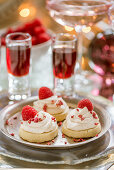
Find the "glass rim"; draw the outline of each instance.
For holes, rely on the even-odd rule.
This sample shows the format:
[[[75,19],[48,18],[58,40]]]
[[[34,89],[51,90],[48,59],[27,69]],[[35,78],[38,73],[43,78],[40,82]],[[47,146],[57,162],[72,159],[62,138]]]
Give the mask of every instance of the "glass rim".
[[[73,42],[77,41],[76,35],[75,34],[63,33],[57,33],[53,38],[53,40],[61,42]],[[57,36],[58,37],[63,35],[68,35],[73,37],[75,39],[66,41],[64,40],[57,40]]]
[[[63,8],[67,9],[72,8],[72,9],[77,8],[82,8],[82,9],[86,8],[90,8],[91,9],[97,7],[101,7],[106,6],[106,4],[109,5],[113,4],[112,3],[112,1],[106,0],[103,1],[107,3],[105,4],[94,5],[90,6],[86,5],[85,6],[77,5],[69,5],[63,4],[59,4],[58,1],[54,0],[48,0],[47,3],[47,8],[48,6],[51,10],[51,7],[48,5],[52,5],[53,2],[56,2],[56,5],[59,7],[64,7],[61,9],[65,9]],[[94,3],[95,1],[100,2],[96,0],[93,0]],[[67,1],[69,0],[65,0],[63,1]],[[75,1],[79,1],[81,0],[77,0]],[[91,0],[87,0],[88,2]],[[49,3],[49,1],[50,1],[50,2]],[[55,8],[56,8],[56,7],[55,6]]]
[[[31,40],[31,35],[29,33],[15,32],[16,33],[11,33],[7,35],[5,39],[6,39],[6,43],[10,40],[12,42],[17,42],[21,43],[22,42],[26,42]],[[21,35],[26,36],[25,39],[21,40],[14,40],[9,37],[13,36],[14,35]]]
[[[108,9],[110,10],[114,9],[114,2],[113,2],[111,7]]]

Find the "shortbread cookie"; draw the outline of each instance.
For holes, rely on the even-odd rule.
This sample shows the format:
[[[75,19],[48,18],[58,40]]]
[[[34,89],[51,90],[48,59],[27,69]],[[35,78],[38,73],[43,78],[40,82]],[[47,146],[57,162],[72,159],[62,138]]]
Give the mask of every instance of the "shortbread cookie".
[[[101,125],[99,124],[97,125],[93,128],[87,130],[83,130],[79,131],[68,129],[66,126],[66,121],[64,121],[62,128],[62,133],[63,133],[68,136],[70,137],[77,138],[86,138],[93,137],[100,133],[101,129]]]
[[[80,101],[78,105],[80,108],[73,109],[67,116],[66,119],[63,124],[62,131],[64,134],[70,137],[77,138],[87,138],[96,136],[97,134],[101,132],[101,125],[98,116],[93,110],[93,106],[90,100],[86,99],[82,99],[84,100]]]
[[[19,136],[23,139],[29,142],[40,143],[52,140],[53,139],[58,135],[58,128],[57,128],[52,131],[39,134],[41,133],[34,133],[28,132],[21,128],[20,128],[19,132]]]
[[[48,141],[54,139],[58,134],[58,129],[57,122],[55,118],[56,117],[51,116],[50,114],[43,111],[37,112],[33,107],[29,106],[25,106],[22,111],[22,120],[19,132],[19,136],[23,139],[30,142],[39,142],[37,143]]]
[[[38,111],[39,111],[43,110],[47,112],[56,118],[57,121],[63,121],[66,117],[69,111],[69,108],[66,103],[61,97],[53,96],[52,97],[45,99],[39,100],[33,103],[33,107]]]

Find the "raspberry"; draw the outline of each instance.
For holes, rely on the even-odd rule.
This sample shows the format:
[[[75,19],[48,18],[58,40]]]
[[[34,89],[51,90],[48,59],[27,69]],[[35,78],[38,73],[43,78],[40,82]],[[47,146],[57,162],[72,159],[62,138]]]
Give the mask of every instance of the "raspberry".
[[[25,24],[24,27],[25,27],[24,30],[29,30],[33,29],[33,23],[31,22],[29,22]]]
[[[46,117],[44,114],[43,116],[44,120]]]
[[[28,123],[31,124],[31,119],[30,120],[29,118]]]
[[[39,35],[39,43],[43,43],[49,40],[50,38],[48,34],[47,33],[43,33]]]
[[[87,107],[89,111],[92,111],[93,110],[93,106],[90,100],[88,99],[82,99],[78,104],[78,108],[82,108]]]
[[[94,119],[98,119],[95,112],[92,113],[94,114],[92,114]]]
[[[9,28],[6,33],[7,34],[13,33],[14,32],[12,28]]]
[[[72,140],[75,142],[77,142],[77,140],[75,139]]]
[[[47,110],[47,104],[44,104],[43,109],[45,113]]]
[[[7,119],[6,121],[6,125],[10,124],[9,123]]]
[[[60,99],[56,104],[57,107],[63,105],[63,103]]]
[[[51,119],[55,122],[56,122],[56,118],[55,117],[51,117]]]
[[[82,115],[78,115],[79,118],[82,118]]]
[[[14,136],[14,133],[9,134],[12,136]]]
[[[5,46],[6,45],[5,38],[6,37],[2,37],[1,42],[1,44]]]
[[[41,87],[39,90],[39,99],[45,99],[50,97],[54,95],[52,91],[47,87]]]
[[[48,141],[47,145],[51,145],[50,141],[49,143]]]
[[[37,43],[37,38],[34,36],[32,36],[32,45],[36,45]]]
[[[58,126],[61,126],[62,124],[62,122],[60,122],[59,121]]]
[[[22,110],[22,117],[24,121],[28,121],[29,119],[34,118],[37,113],[37,111],[32,107],[28,105],[26,106],[24,106]]]
[[[51,104],[54,104],[55,102],[55,100],[51,100]]]
[[[62,138],[65,138],[65,136],[66,135],[62,134]]]
[[[39,36],[39,34],[44,33],[46,31],[44,27],[43,26],[41,27],[38,26],[34,28],[34,32],[36,36]]]
[[[42,119],[40,118],[38,118],[38,121],[42,121]]]
[[[23,26],[21,26],[17,28],[13,31],[16,32],[24,32],[25,31],[25,27]]]
[[[35,124],[36,123],[38,122],[38,118],[37,116],[34,120]]]
[[[42,21],[41,23],[40,19],[36,18],[37,19],[34,19],[31,23],[33,27],[40,26],[42,25]]]

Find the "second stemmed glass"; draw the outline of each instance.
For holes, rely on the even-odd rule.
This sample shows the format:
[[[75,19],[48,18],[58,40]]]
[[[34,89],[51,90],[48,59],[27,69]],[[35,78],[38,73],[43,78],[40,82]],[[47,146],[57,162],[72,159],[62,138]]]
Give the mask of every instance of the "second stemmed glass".
[[[114,30],[114,2],[113,4],[109,9],[109,16],[112,27],[113,32]]]
[[[56,37],[53,38],[52,50],[53,54],[52,56],[53,66],[54,84],[54,91],[56,95],[61,96],[71,96],[73,95],[74,77],[74,71],[76,60],[77,53],[76,52],[77,40],[75,35],[71,35],[66,33],[59,33],[61,34],[57,34]]]
[[[60,24],[65,26],[65,25],[69,26],[74,27],[78,35],[78,67],[76,76],[78,77],[78,81],[77,81],[80,87],[84,87],[88,85],[88,82],[83,73],[82,68],[82,64],[83,46],[83,37],[82,30],[85,28],[89,26],[90,27],[94,24],[101,20],[108,14],[108,10],[112,3],[106,0],[98,1],[100,0],[57,0],[47,0],[47,7],[50,13],[50,14],[54,19],[54,20]]]
[[[114,35],[114,1],[113,4],[109,9],[109,16],[112,28],[113,32]],[[112,81],[111,79],[112,84],[114,84],[114,80],[112,76]],[[113,104],[114,102],[114,93],[113,95]]]
[[[0,65],[1,63],[1,34],[0,36]],[[0,85],[0,90],[1,92],[2,88]],[[0,66],[0,70],[1,72],[1,68]]]

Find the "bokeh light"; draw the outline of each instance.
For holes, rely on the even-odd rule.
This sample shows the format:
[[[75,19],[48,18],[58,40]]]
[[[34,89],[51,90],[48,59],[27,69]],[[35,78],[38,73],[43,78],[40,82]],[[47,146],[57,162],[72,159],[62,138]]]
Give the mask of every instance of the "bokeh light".
[[[91,27],[86,27],[81,29],[83,30],[82,31],[85,33],[87,33],[91,31]]]
[[[37,12],[36,8],[33,4],[29,3],[25,3],[21,4],[21,5],[18,10],[19,10],[20,21],[21,20],[26,19],[30,20],[28,19],[32,19],[36,17]]]
[[[22,9],[19,13],[20,15],[20,16],[24,17],[28,17],[30,14],[30,10],[27,8]]]
[[[68,31],[73,31],[75,29],[69,26],[65,26],[65,30]]]

